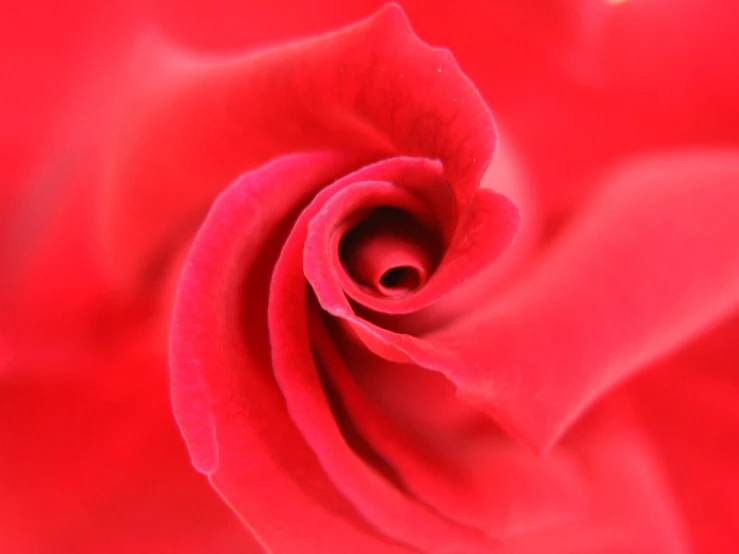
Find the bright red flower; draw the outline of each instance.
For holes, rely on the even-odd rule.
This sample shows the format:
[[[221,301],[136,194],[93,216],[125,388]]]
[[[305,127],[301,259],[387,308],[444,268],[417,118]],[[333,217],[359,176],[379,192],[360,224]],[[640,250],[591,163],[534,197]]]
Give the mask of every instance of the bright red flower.
[[[728,68],[739,45],[722,23],[731,7],[719,1],[698,12],[692,0],[675,1],[669,16],[654,3],[554,2],[529,1],[463,9],[404,3],[422,35],[450,45],[482,96],[448,53],[417,40],[400,8],[392,5],[341,31],[245,54],[192,54],[151,35],[140,42],[124,78],[102,72],[75,103],[44,106],[66,112],[66,149],[56,149],[35,185],[3,188],[0,209],[9,215],[0,245],[3,270],[0,352],[3,440],[13,453],[0,466],[18,482],[2,485],[0,520],[10,551],[291,552],[733,552],[737,505],[737,308],[739,301],[739,152],[736,148],[738,112],[730,100],[739,80]],[[187,44],[224,51],[345,23],[379,4],[345,3],[325,20],[311,8],[283,14],[279,5],[252,19],[222,19],[227,11],[161,4],[101,8],[101,18],[127,14],[101,50],[101,59],[120,60],[143,13]],[[39,153],[33,140],[18,141],[8,176],[36,175]],[[170,412],[164,370],[170,365],[172,406],[193,463],[181,446]],[[27,133],[45,120],[12,115],[12,126]],[[497,152],[491,105],[501,126],[502,146]],[[69,93],[78,85],[61,71],[56,78]],[[669,41],[680,32],[691,40],[685,49]]]

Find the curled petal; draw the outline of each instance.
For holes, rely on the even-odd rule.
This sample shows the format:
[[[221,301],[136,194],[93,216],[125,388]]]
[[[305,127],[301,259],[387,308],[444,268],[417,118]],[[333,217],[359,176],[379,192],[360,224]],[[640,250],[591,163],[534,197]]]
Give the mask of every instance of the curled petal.
[[[322,191],[301,214],[291,231],[273,272],[269,304],[269,323],[274,373],[285,399],[290,416],[335,485],[370,523],[393,539],[425,552],[448,553],[460,552],[481,553],[489,551],[494,545],[481,531],[455,524],[425,505],[409,497],[351,449],[344,438],[325,394],[307,330],[311,319],[310,309],[318,310],[317,303],[309,303],[304,278],[303,255],[309,224],[327,200],[344,187],[348,190],[353,179],[345,178]]]
[[[411,368],[360,354],[361,347],[347,357],[346,343],[343,348],[339,333],[328,331],[326,322],[316,319],[315,315],[309,322],[312,342],[326,391],[335,391],[329,398],[347,441],[358,453],[385,470],[386,476],[418,499],[452,520],[469,527],[481,529],[490,537],[501,539],[585,519],[589,502],[586,484],[573,458],[564,449],[540,458],[523,446],[516,444],[480,414],[464,413],[465,405],[444,404],[440,397],[417,383],[411,388],[402,378]],[[401,402],[404,408],[410,402],[418,402],[425,412],[444,412],[442,417],[449,417],[454,408],[459,409],[455,428],[446,435],[438,426],[427,424],[420,428],[405,414],[390,409],[367,392],[366,380],[375,376],[378,370],[394,373],[390,386],[407,400]],[[361,380],[356,377],[359,373],[367,374]]]
[[[346,250],[345,263],[347,272],[352,279],[377,295],[393,299],[409,295],[423,287],[435,268],[435,252],[438,248],[430,230],[426,229],[412,217],[397,209],[381,207],[350,231],[341,241],[341,250]]]
[[[523,277],[473,316],[426,339],[436,345],[456,352],[465,361],[447,374],[464,396],[493,415],[503,426],[540,449],[552,444],[587,405],[643,365],[677,347],[726,314],[739,300],[739,156],[735,152],[680,152],[636,164],[612,176],[545,256]]]
[[[311,219],[305,252],[305,275],[315,291],[323,308],[338,316],[351,311],[345,293],[367,308],[389,314],[416,311],[436,301],[493,263],[508,246],[518,230],[519,216],[517,209],[506,197],[488,190],[481,190],[473,197],[462,214],[449,213],[444,204],[447,185],[439,166],[428,160],[411,158],[393,158],[364,168],[346,177],[321,193],[322,210]],[[390,205],[404,210],[427,224],[426,256],[433,257],[437,248],[429,236],[435,224],[439,242],[445,242],[444,251],[425,285],[404,298],[376,299],[361,294],[348,279],[342,279],[341,262],[337,253],[338,240],[345,228],[346,219],[361,209],[376,208]]]

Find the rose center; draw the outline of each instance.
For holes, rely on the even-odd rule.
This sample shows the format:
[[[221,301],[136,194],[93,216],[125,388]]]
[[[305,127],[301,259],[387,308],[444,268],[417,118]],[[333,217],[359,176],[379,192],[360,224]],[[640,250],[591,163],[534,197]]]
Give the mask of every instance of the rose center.
[[[402,266],[400,267],[395,267],[385,272],[380,279],[380,285],[387,289],[402,289],[411,291],[417,289],[420,284],[420,277],[418,273],[413,267]]]
[[[342,263],[351,277],[365,290],[379,296],[397,298],[410,294],[422,287],[433,271],[437,261],[438,249],[435,235],[408,213],[393,207],[381,207],[373,210],[341,239],[339,252]]]

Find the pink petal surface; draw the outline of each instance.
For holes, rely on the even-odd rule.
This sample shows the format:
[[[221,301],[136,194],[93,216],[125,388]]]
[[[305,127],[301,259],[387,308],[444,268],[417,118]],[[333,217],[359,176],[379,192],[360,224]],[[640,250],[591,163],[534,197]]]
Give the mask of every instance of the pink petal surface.
[[[193,283],[197,288],[212,282],[218,293],[204,295],[208,302],[218,299],[214,306],[207,306],[215,318],[209,324],[190,312],[195,297],[180,297],[187,315],[176,328],[189,340],[207,330],[200,347],[190,352],[182,343],[172,342],[175,359],[175,405],[180,407],[178,413],[199,467],[212,474],[212,480],[238,512],[257,528],[257,534],[264,538],[259,528],[269,530],[273,523],[267,514],[254,512],[242,492],[255,486],[248,474],[238,462],[247,448],[262,479],[279,482],[285,478],[285,457],[280,456],[282,470],[278,475],[270,472],[263,457],[254,458],[254,424],[263,417],[269,420],[271,429],[288,414],[301,433],[288,441],[282,433],[282,444],[292,444],[290,459],[298,455],[293,442],[307,441],[326,473],[322,475],[336,486],[368,520],[390,536],[428,551],[489,550],[492,546],[480,542],[461,527],[456,530],[440,519],[434,525],[428,518],[439,518],[432,512],[425,512],[424,503],[414,505],[403,499],[376,466],[366,465],[366,460],[350,447],[337,423],[312,358],[314,354],[307,333],[312,309],[306,297],[302,276],[302,250],[310,220],[318,213],[325,198],[331,198],[339,183],[320,194],[293,226],[280,255],[272,281],[269,311],[273,367],[266,357],[262,371],[273,369],[287,406],[282,408],[281,399],[242,380],[254,378],[255,367],[241,341],[226,337],[235,332],[218,320],[220,311],[228,313],[224,306],[238,305],[238,296],[227,292],[237,282],[256,284],[241,271],[228,270],[232,277],[223,281],[222,270],[203,280],[201,275]],[[626,552],[629,547],[649,553],[656,544],[666,545],[666,552],[682,552],[683,543],[669,499],[662,487],[658,467],[646,458],[640,439],[632,449],[619,439],[615,448],[620,454],[615,458],[612,449],[588,462],[590,455],[576,447],[571,451],[594,473],[589,479],[588,493],[599,508],[594,512],[595,522],[588,523],[586,532],[575,523],[560,525],[536,539],[537,535],[521,540],[525,545],[537,540],[561,546],[563,553],[575,548],[585,552],[597,543],[612,552]],[[250,213],[239,198],[246,198],[246,205],[260,205],[260,214],[270,214],[270,206],[251,197],[289,176],[294,183],[302,173],[299,162],[294,169],[295,158],[276,162],[261,172],[250,175],[238,182],[220,199],[198,239],[206,255],[217,254],[212,245],[220,244],[227,256],[251,251],[244,243],[245,231],[234,232],[235,217]],[[269,415],[254,413],[257,407],[251,394],[254,390],[278,408]],[[612,500],[616,491],[640,507],[639,518],[633,518],[634,510]],[[227,374],[225,382],[219,384],[210,371],[206,374],[196,368],[224,367]],[[603,431],[597,426],[585,436],[581,448],[590,449]],[[654,502],[644,503],[642,496],[646,483],[655,488]],[[231,392],[245,389],[250,391],[248,408]],[[214,256],[215,268],[234,267],[225,259]],[[403,464],[413,460],[404,451],[398,458],[402,476]],[[630,434],[633,425],[629,417],[623,417],[624,433]],[[240,413],[246,409],[256,418],[240,422]],[[430,543],[425,542],[430,525],[435,532]],[[248,340],[255,341],[264,349],[267,342],[253,336]],[[301,189],[304,194],[321,184],[314,184]],[[365,435],[377,445],[377,441],[371,430]],[[621,473],[623,463],[632,468],[627,474]],[[315,165],[316,159],[309,156],[302,159]],[[280,197],[280,208],[291,211]],[[215,364],[215,358],[225,354],[226,358]],[[211,428],[202,424],[209,419],[213,422]],[[635,478],[633,489],[624,488]],[[433,504],[438,508],[440,497],[435,497]],[[235,401],[241,408],[228,408]],[[187,288],[184,282],[181,294],[186,294]],[[282,494],[296,494],[288,488]],[[426,529],[422,536],[417,535],[419,529]],[[282,535],[281,541],[292,540]],[[200,405],[204,412],[194,410]],[[283,424],[292,427],[290,420]],[[621,460],[615,467],[614,459]],[[241,451],[242,455],[230,458]]]
[[[368,191],[360,187],[365,184],[371,185],[377,182],[360,180],[380,170],[400,168],[407,172],[414,167],[409,160],[395,159],[362,170],[346,177],[321,191],[295,222],[275,268],[270,289],[269,325],[275,376],[285,397],[290,414],[306,440],[313,448],[330,478],[366,518],[384,532],[402,542],[429,552],[485,552],[493,546],[478,532],[452,525],[425,506],[408,500],[402,493],[356,455],[345,442],[322,389],[318,370],[312,359],[312,349],[308,330],[311,308],[316,311],[317,305],[308,306],[305,289],[303,256],[309,224],[319,212],[324,213],[327,200],[340,198],[340,190],[364,190],[364,208],[370,206]],[[380,183],[385,190],[399,185]],[[306,257],[310,262],[310,251],[305,249]]]
[[[523,152],[524,161],[535,177],[533,183],[547,213],[568,210],[594,182],[590,177],[604,165],[635,152],[681,144],[737,141],[738,111],[733,101],[739,86],[732,64],[739,51],[739,42],[733,28],[737,7],[732,0],[623,1],[523,0],[518,2],[465,0],[435,3],[431,10],[425,0],[400,1],[421,36],[450,48]],[[3,100],[3,121],[12,121],[12,136],[23,135],[23,144],[9,140],[10,159],[23,163],[38,162],[38,127],[57,120],[71,94],[103,61],[114,72],[121,68],[120,53],[144,23],[200,51],[232,52],[326,31],[365,16],[385,3],[381,0],[332,1],[304,5],[286,0],[257,5],[229,0],[194,0],[186,5],[168,0],[99,5],[44,0],[38,9],[15,7],[3,20],[2,37],[8,39],[4,60],[14,78]],[[76,33],[63,33],[57,21],[69,21]],[[54,46],[46,49],[37,36],[42,36]],[[59,94],[42,94],[51,85]]]
[[[411,160],[395,159],[367,168],[340,180],[320,193],[295,223],[277,264],[270,293],[270,321],[258,334],[269,333],[273,359],[265,358],[268,341],[249,336],[249,341],[257,341],[252,357],[241,347],[221,320],[239,325],[222,303],[239,305],[233,286],[245,286],[246,302],[257,293],[251,271],[268,277],[271,265],[259,256],[260,264],[242,259],[252,249],[243,237],[255,245],[271,241],[270,236],[279,226],[290,223],[289,216],[320,186],[331,181],[333,170],[350,166],[340,157],[309,155],[282,159],[237,181],[219,200],[196,239],[191,258],[198,262],[190,264],[181,284],[172,339],[173,371],[173,400],[178,419],[190,445],[196,466],[211,475],[212,481],[262,538],[274,520],[265,514],[257,515],[244,494],[245,486],[232,480],[243,472],[233,467],[242,448],[248,448],[254,458],[254,441],[260,441],[255,421],[268,421],[272,430],[287,415],[273,399],[259,416],[250,424],[231,415],[230,402],[243,403],[247,398],[231,400],[233,387],[249,389],[249,401],[258,384],[235,385],[233,373],[240,366],[238,381],[255,379],[272,365],[291,414],[313,414],[308,422],[302,416],[294,421],[318,457],[329,477],[369,520],[396,540],[415,545],[423,538],[422,548],[441,552],[486,551],[490,546],[478,532],[449,525],[422,505],[414,505],[381,479],[349,450],[334,423],[330,408],[322,396],[316,370],[307,364],[302,374],[295,363],[309,364],[311,352],[307,330],[306,307],[299,297],[304,293],[303,250],[309,222],[328,197],[357,180],[394,167],[406,172],[415,169]],[[275,184],[288,181],[293,200],[286,194],[274,195]],[[229,376],[221,383],[210,368],[221,365]],[[438,530],[436,536],[422,537],[416,532],[419,527]],[[282,474],[270,472],[270,480],[288,478],[281,463]],[[259,312],[258,307],[250,307],[247,316],[251,321]],[[225,289],[205,294],[208,284]],[[243,229],[232,229],[234,213]],[[204,309],[203,298],[211,302],[217,294],[218,301]],[[313,385],[297,383],[295,379],[308,379]],[[322,415],[323,424],[316,426],[316,418]],[[290,441],[303,442],[297,434]],[[249,410],[259,409],[252,401]],[[213,330],[202,337],[204,328]],[[501,206],[509,205],[500,196]],[[235,273],[234,262],[242,269]],[[327,165],[330,171],[316,169]],[[258,395],[268,399],[266,391]],[[262,463],[254,463],[263,472]]]
[[[396,430],[401,429],[430,445],[452,449],[470,464],[469,470],[483,479],[476,485],[478,494],[495,484],[496,502],[511,508],[509,524],[514,523],[516,514],[528,516],[522,522],[533,526],[519,536],[509,536],[500,545],[500,552],[604,552],[617,553],[686,552],[688,542],[677,500],[673,495],[661,455],[644,432],[638,412],[632,409],[630,400],[620,396],[588,411],[575,426],[546,454],[527,459],[523,445],[514,443],[520,451],[510,459],[518,464],[503,474],[510,477],[501,485],[486,475],[486,464],[501,461],[501,440],[491,423],[455,396],[454,386],[439,374],[414,366],[391,364],[369,356],[359,347],[343,353],[358,384],[376,411],[388,414]],[[451,484],[458,495],[463,491],[465,482],[449,480],[448,466],[438,465],[436,488]],[[563,495],[557,495],[556,484],[568,476],[573,477]],[[538,479],[525,476],[532,459]],[[547,513],[561,516],[559,520],[536,519]],[[527,498],[536,502],[534,511],[525,511]],[[469,505],[481,510],[477,516],[485,513],[482,506],[469,499]],[[512,492],[513,506],[506,503],[506,491]],[[388,445],[372,439],[379,451]],[[388,459],[408,463],[398,456]],[[586,485],[584,489],[578,488],[578,482]],[[406,447],[406,456],[414,452]],[[428,455],[426,460],[439,460]],[[528,484],[536,488],[529,492]]]

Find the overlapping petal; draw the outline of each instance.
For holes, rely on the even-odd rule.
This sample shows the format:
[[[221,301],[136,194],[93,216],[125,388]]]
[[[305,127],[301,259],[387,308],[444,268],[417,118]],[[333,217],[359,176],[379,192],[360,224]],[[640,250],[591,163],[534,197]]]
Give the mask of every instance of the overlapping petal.
[[[237,181],[216,203],[193,246],[190,261],[181,281],[172,334],[172,380],[174,409],[197,468],[208,474],[214,486],[262,540],[276,550],[338,551],[348,543],[358,552],[406,551],[377,536],[336,489],[290,418],[272,372],[267,307],[272,269],[298,210],[320,187],[347,172],[347,162],[340,156],[316,154],[283,159]],[[282,183],[290,183],[281,196],[273,192]]]

